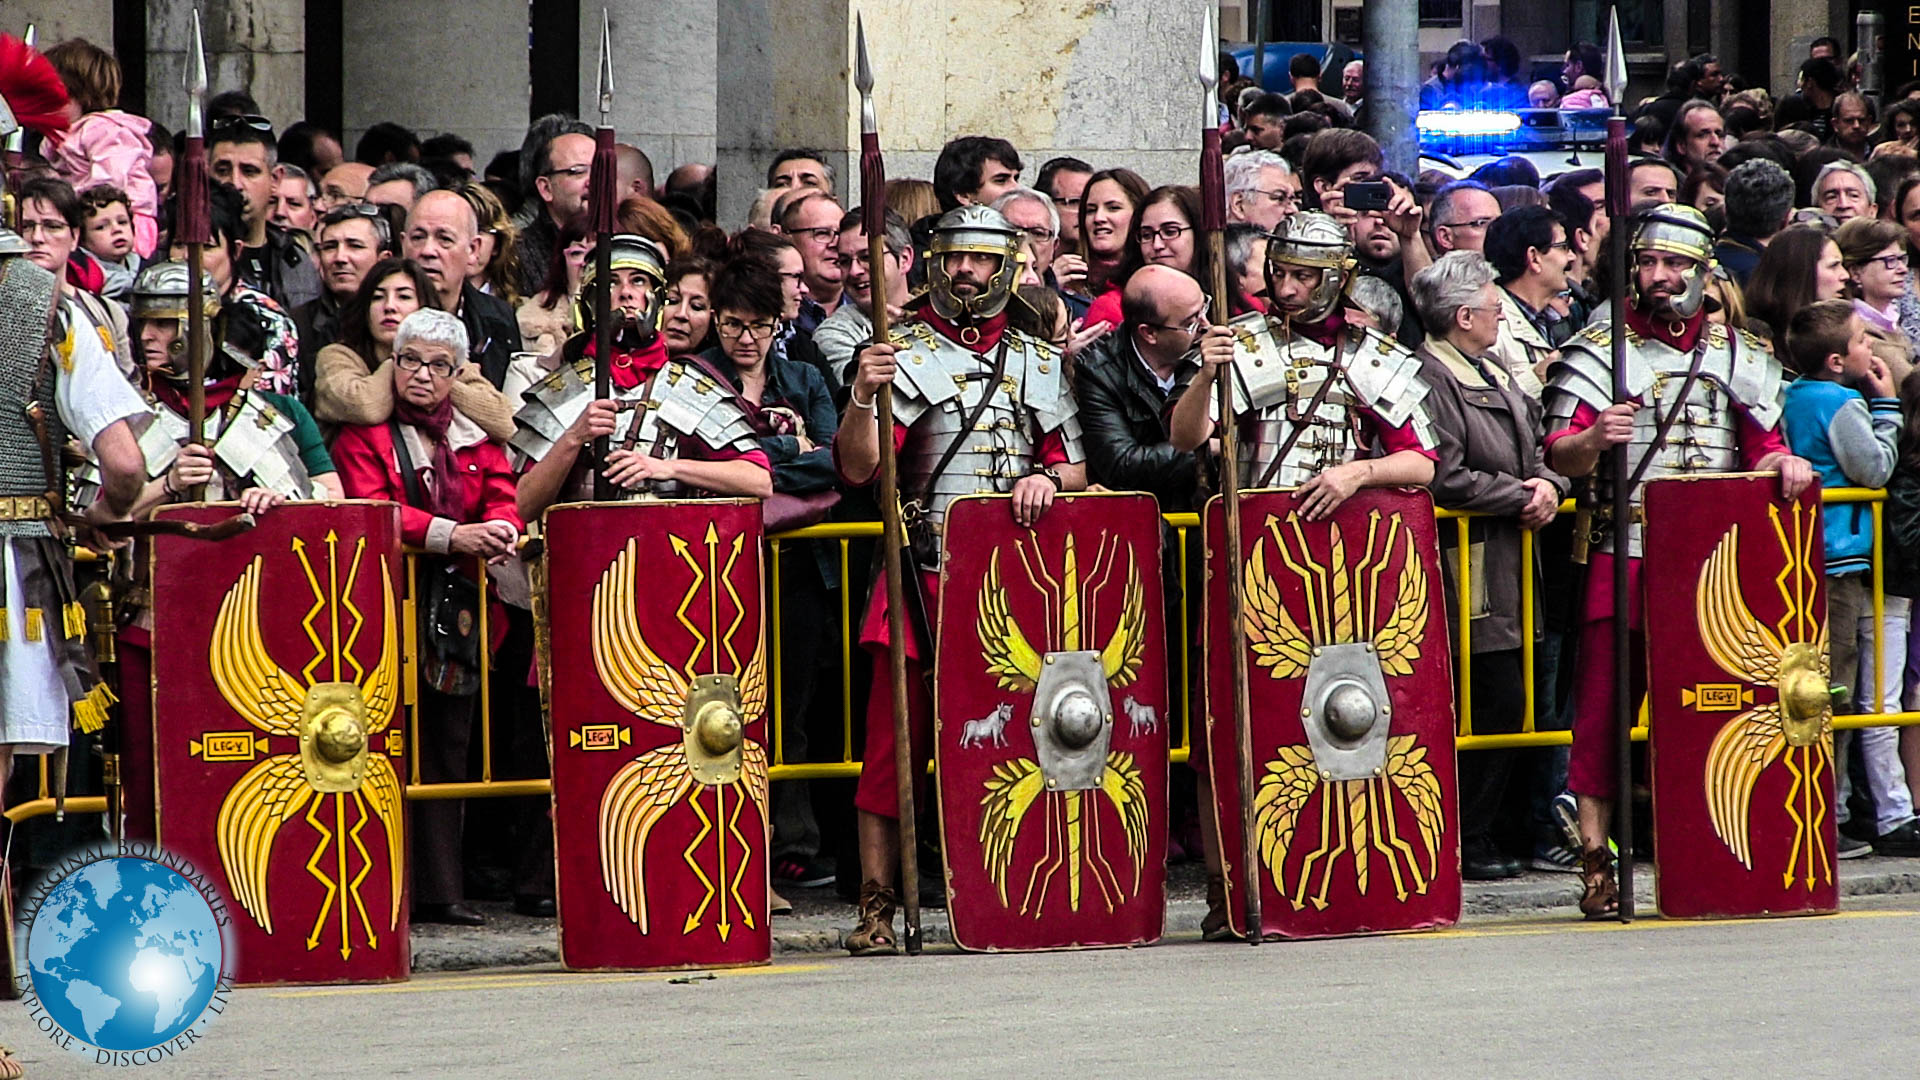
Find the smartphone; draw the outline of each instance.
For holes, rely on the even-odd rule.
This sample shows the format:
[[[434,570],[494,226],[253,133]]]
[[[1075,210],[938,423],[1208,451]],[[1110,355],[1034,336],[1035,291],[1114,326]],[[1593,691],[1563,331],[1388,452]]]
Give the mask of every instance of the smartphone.
[[[1392,189],[1389,183],[1385,181],[1348,183],[1343,189],[1344,204],[1348,209],[1356,211],[1383,211],[1387,209],[1392,195]]]

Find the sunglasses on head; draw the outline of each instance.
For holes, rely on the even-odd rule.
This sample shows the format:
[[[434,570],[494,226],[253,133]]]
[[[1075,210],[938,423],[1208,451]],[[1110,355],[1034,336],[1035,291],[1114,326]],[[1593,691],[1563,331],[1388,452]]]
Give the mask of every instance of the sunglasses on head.
[[[237,114],[219,118],[213,122],[212,129],[215,133],[247,128],[270,135],[273,131],[272,124],[266,117],[255,114]]]

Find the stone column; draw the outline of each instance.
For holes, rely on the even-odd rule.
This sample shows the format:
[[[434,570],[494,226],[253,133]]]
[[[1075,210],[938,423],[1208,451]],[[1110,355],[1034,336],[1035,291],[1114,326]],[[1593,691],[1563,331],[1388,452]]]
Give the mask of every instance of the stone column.
[[[1130,166],[1153,184],[1196,181],[1200,96],[1195,79],[1204,0],[1131,0],[1124,4],[1036,4],[1013,0],[865,0],[861,3],[877,85],[876,104],[890,177],[929,177],[941,145],[960,134],[989,134],[1009,139],[1020,152],[1029,182],[1048,158],[1066,153],[1102,167]],[[718,0],[717,130],[721,224],[735,228],[744,221],[772,155],[785,146],[821,149],[837,173],[837,188],[849,205],[858,201],[858,121],[852,82],[854,10],[852,0]]]
[[[112,52],[113,47],[114,12],[112,0],[24,0],[24,2],[7,4],[0,20],[0,30],[20,38],[30,24],[37,28],[37,47],[44,50],[64,40],[80,37]]]
[[[525,0],[461,0],[456,15],[443,5],[393,3],[386,0],[345,0],[343,7],[343,146],[350,160],[356,140],[374,123],[392,120],[426,137],[445,131],[457,133],[474,143],[476,171],[498,150],[518,148],[526,130],[530,88],[527,54],[528,20]]]
[[[1840,64],[1851,50],[1853,21],[1847,0],[1773,0],[1770,13],[1771,34],[1770,89],[1777,96],[1793,91],[1797,83],[1799,66],[1805,60],[1810,43],[1817,37],[1831,35],[1842,41]]]
[[[664,182],[670,169],[687,162],[715,162],[716,50],[716,10],[713,0],[627,0],[609,5],[616,91],[613,124],[619,140],[639,147],[653,162],[657,182]],[[601,6],[580,4],[580,116],[591,124],[598,122],[597,69],[601,31]]]
[[[305,0],[204,0],[201,7],[210,95],[235,88],[249,91],[278,129],[305,115]],[[190,34],[190,0],[152,0],[148,7],[148,101],[151,118],[176,131],[184,123],[186,103],[181,83]]]

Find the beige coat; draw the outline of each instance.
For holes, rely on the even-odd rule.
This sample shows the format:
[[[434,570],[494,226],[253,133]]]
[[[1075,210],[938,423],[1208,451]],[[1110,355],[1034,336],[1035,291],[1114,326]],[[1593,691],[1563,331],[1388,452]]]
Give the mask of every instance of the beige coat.
[[[361,356],[345,345],[337,343],[325,346],[317,356],[313,415],[320,421],[340,425],[364,425],[385,423],[391,416],[393,408],[393,364],[390,358],[369,372]],[[490,437],[505,442],[515,433],[514,404],[488,381],[477,363],[466,363],[458,369],[451,394],[456,411],[473,421]]]
[[[1543,377],[1548,365],[1557,354],[1528,319],[1516,299],[1503,287],[1499,291],[1504,317],[1499,336],[1489,356],[1500,364],[1512,377],[1515,387],[1529,398],[1538,402],[1544,390]]]

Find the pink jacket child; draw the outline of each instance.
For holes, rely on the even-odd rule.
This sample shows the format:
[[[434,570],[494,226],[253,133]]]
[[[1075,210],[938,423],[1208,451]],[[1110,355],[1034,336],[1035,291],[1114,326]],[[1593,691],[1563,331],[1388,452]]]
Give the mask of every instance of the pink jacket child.
[[[148,138],[151,121],[116,108],[83,114],[75,119],[63,138],[48,144],[46,155],[60,177],[81,191],[98,184],[111,184],[127,192],[133,212],[136,250],[144,260],[152,256],[158,240],[158,190],[149,172],[153,149]]]

